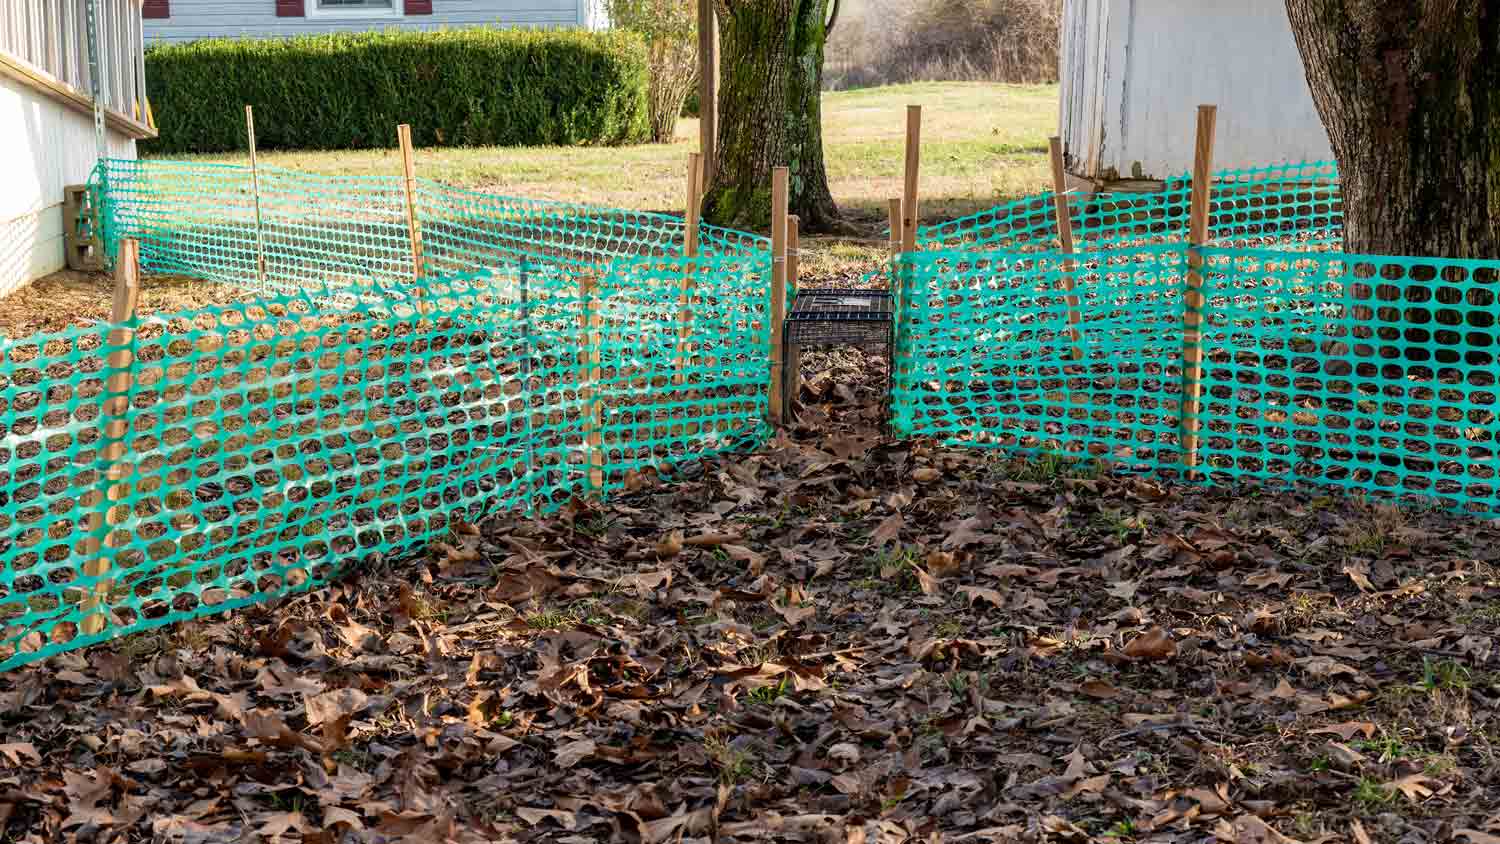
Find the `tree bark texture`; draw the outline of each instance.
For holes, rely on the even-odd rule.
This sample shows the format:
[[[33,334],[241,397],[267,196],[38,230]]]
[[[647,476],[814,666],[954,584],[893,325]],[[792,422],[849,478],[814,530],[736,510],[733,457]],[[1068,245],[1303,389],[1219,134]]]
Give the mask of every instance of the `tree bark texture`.
[[[1439,257],[1500,258],[1500,58],[1500,0],[1284,0],[1313,97],[1328,133],[1341,175],[1345,222],[1344,246],[1349,252]]]
[[[789,167],[790,211],[799,217],[802,232],[825,232],[839,229],[842,223],[828,187],[821,138],[821,80],[829,0],[716,0],[719,26],[721,82],[719,92],[718,150],[705,197],[703,218],[717,225],[760,230],[769,226],[771,168],[779,165]]]

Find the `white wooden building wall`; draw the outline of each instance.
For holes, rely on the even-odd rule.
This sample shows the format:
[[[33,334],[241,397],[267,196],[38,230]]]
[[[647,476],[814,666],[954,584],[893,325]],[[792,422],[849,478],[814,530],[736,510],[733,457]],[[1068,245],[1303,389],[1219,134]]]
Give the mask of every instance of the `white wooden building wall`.
[[[1333,157],[1322,122],[1313,103],[1282,0],[1066,0],[1062,36],[1060,126],[1070,173],[1090,179],[1159,179],[1186,173],[1192,168],[1196,106],[1205,102],[1218,105],[1215,169],[1248,167]]]
[[[84,0],[0,0],[0,161],[5,161],[3,187],[0,191],[0,297],[29,281],[64,267],[62,203],[64,186],[86,182],[97,160],[93,115],[85,107],[90,92]],[[145,96],[139,0],[101,0],[105,21],[100,44],[110,110],[143,121]],[[109,156],[134,158],[136,141],[113,118],[106,134]]]
[[[88,60],[85,0],[5,0],[0,12],[0,52],[42,71],[86,96],[91,89]],[[142,119],[145,90],[143,50],[144,40],[139,0],[95,0],[101,7],[103,22],[100,40],[101,61],[106,63],[106,106],[119,113]]]

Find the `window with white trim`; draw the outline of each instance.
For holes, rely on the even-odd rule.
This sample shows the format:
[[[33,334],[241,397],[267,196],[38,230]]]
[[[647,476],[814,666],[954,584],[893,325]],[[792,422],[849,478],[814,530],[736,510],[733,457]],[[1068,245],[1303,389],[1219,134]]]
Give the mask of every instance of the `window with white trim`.
[[[392,0],[316,0],[316,7],[321,10],[358,10],[365,9],[385,11],[392,9]]]
[[[310,17],[354,18],[365,17],[379,18],[400,16],[400,8],[398,0],[306,0],[306,14]]]

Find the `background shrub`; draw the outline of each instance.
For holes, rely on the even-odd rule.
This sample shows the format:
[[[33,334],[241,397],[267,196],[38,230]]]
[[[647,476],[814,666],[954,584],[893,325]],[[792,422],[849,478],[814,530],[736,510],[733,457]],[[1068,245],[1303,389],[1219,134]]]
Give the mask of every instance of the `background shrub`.
[[[921,81],[958,80],[1022,83],[1055,82],[1058,76],[1062,0],[866,0],[857,4],[846,0],[826,49],[824,85],[829,90]]]
[[[597,145],[639,142],[647,136],[647,64],[644,43],[633,33],[478,28],[461,30],[336,33],[281,39],[213,39],[150,48],[146,55],[146,76],[160,137],[143,148],[149,154],[245,150],[244,104],[255,106],[257,146],[268,149],[331,149],[392,147],[397,123],[411,123],[415,145]]]
[[[673,140],[676,123],[684,108],[684,104],[697,78],[697,0],[605,0],[612,26],[639,33],[647,43],[649,79],[648,85],[650,134],[652,142],[669,143]]]

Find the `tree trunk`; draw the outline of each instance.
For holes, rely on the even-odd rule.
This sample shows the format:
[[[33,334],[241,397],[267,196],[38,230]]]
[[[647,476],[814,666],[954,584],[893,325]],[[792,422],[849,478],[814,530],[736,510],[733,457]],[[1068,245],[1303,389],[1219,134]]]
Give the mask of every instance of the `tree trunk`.
[[[719,137],[716,164],[704,202],[703,218],[715,224],[740,228],[765,228],[769,226],[770,172],[775,165],[790,168],[790,211],[799,216],[802,232],[842,230],[843,224],[828,187],[821,138],[821,80],[826,28],[827,0],[717,0],[720,35]]]
[[[1500,258],[1500,0],[1285,0],[1313,97],[1328,133],[1340,169],[1345,219],[1345,249],[1352,252],[1422,256]]]

